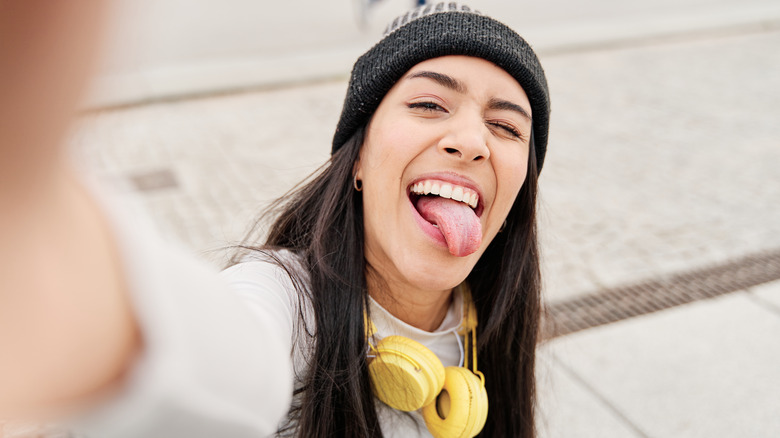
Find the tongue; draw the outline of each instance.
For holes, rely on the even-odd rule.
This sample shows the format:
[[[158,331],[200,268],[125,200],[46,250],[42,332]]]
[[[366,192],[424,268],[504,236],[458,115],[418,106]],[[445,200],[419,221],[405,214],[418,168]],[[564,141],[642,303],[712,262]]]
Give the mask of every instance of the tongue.
[[[482,235],[480,221],[472,209],[467,205],[461,202],[436,196],[423,196],[418,201],[416,205],[418,211],[425,220],[438,226],[447,243],[449,251],[453,256],[463,257],[473,253],[480,247]]]

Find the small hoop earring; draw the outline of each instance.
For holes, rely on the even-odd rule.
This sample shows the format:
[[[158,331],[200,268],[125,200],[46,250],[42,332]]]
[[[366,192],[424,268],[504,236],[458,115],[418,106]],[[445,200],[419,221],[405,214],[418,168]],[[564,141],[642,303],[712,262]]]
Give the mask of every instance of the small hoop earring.
[[[502,225],[500,229],[499,228],[499,233],[503,232],[507,225],[507,221],[505,220]]]
[[[353,181],[353,186],[355,189],[355,190],[359,192],[362,191],[362,181],[357,179],[357,175],[355,175]]]

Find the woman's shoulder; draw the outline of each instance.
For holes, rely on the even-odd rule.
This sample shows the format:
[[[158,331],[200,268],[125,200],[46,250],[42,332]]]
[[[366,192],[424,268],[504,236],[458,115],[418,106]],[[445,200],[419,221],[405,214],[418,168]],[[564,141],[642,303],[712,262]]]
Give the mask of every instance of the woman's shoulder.
[[[221,273],[233,292],[237,293],[253,313],[268,319],[273,319],[280,335],[291,342],[292,348],[294,372],[298,383],[306,374],[311,352],[313,336],[316,330],[310,293],[308,275],[303,259],[299,254],[286,249],[254,251],[242,257],[240,261],[226,269]]]
[[[254,250],[242,256],[239,261],[221,272],[223,279],[238,290],[276,292],[289,292],[304,288],[308,282],[308,276],[303,264],[302,259],[297,253],[286,249],[271,249],[267,250]]]
[[[294,327],[301,314],[308,323],[310,316],[308,273],[300,255],[287,249],[271,249],[267,250],[255,250],[245,255],[235,264],[222,271],[220,275],[231,290],[239,296],[254,311],[273,315],[284,327]]]

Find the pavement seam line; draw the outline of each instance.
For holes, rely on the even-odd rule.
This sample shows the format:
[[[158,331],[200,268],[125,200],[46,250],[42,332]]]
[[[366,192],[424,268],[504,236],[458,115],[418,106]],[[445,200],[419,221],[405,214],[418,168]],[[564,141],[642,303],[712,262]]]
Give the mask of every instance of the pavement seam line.
[[[764,309],[776,314],[780,317],[780,307],[758,295],[756,295],[750,288],[746,292],[750,300],[757,304]]]
[[[634,423],[604,395],[571,368],[569,367],[553,353],[550,354],[551,358],[562,370],[565,373],[584,389],[598,400],[606,408],[621,422],[633,431],[641,438],[650,438],[650,436]]]

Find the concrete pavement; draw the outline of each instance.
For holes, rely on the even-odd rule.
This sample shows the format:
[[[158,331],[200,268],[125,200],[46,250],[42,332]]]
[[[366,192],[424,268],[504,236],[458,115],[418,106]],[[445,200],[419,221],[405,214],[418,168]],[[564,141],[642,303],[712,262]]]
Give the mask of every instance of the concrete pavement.
[[[615,40],[614,44],[542,53],[550,84],[553,108],[549,152],[541,180],[540,228],[544,258],[545,295],[552,302],[560,302],[607,288],[662,277],[758,252],[780,250],[780,122],[780,49],[780,31],[745,29],[638,41]],[[780,280],[721,296],[553,339],[540,348],[540,428],[542,437],[780,437]],[[78,163],[134,187],[164,232],[220,264],[225,243],[238,241],[263,204],[281,194],[327,159],[330,141],[340,109],[346,82],[338,80],[242,94],[155,104],[89,114],[72,136]]]
[[[407,10],[414,2],[410,0],[381,0],[369,9],[365,26],[357,26],[358,0],[331,2],[300,0],[292,2],[259,2],[252,0],[225,0],[218,2],[174,0],[113,0],[114,11],[102,69],[87,105],[92,108],[212,93],[291,84],[346,76],[356,58],[375,42],[389,21]],[[540,54],[563,53],[587,49],[622,46],[709,36],[719,33],[736,33],[780,28],[780,4],[775,0],[656,0],[652,2],[628,2],[616,0],[593,0],[586,2],[551,0],[539,2],[496,0],[469,0],[468,5],[502,20],[522,33]]]
[[[780,300],[780,280],[763,286],[617,323],[592,329],[557,339],[541,348],[539,369],[541,393],[540,428],[542,437],[621,437],[775,437],[780,435],[780,383],[778,335],[780,331],[780,307],[768,302]]]

